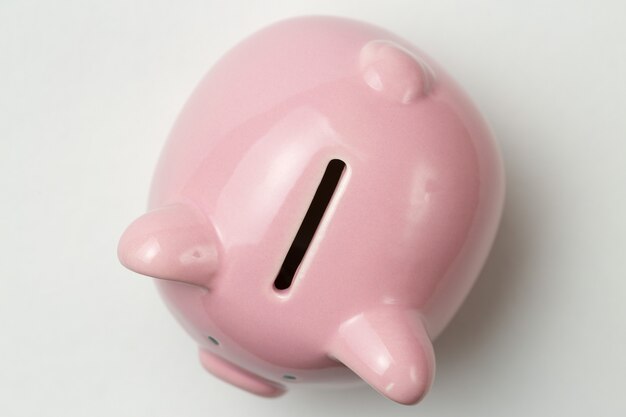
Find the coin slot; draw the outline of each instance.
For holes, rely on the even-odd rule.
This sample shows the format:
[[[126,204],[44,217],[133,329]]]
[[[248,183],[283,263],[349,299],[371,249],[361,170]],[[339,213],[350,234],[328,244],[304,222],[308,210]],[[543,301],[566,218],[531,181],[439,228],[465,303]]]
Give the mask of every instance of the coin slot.
[[[324,174],[301,224],[276,278],[274,282],[275,288],[279,290],[286,290],[291,286],[296,272],[299,267],[328,206],[341,178],[346,166],[344,162],[338,159],[333,159],[328,164]]]

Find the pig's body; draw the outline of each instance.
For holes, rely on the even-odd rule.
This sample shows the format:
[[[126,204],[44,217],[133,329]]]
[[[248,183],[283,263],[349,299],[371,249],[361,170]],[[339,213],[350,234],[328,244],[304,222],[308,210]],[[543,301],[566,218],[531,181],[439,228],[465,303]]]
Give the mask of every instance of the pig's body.
[[[486,126],[469,101],[435,63],[394,35],[369,25],[336,18],[300,18],[276,24],[254,35],[229,52],[205,77],[182,112],[163,153],[153,183],[149,212],[132,225],[122,240],[119,253],[123,263],[138,272],[161,278],[159,289],[172,312],[200,345],[203,365],[218,376],[255,393],[270,396],[279,394],[287,385],[311,382],[338,383],[354,380],[352,370],[389,398],[404,403],[418,402],[430,385],[435,368],[430,340],[440,332],[462,302],[484,262],[496,230],[502,204],[503,178],[499,156]],[[279,291],[274,283],[330,160],[342,160],[346,167],[289,287]]]

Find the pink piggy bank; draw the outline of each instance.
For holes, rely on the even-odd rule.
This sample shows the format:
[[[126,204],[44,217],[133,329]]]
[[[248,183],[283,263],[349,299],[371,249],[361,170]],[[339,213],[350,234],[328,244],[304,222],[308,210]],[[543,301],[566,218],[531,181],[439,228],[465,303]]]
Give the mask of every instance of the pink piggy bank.
[[[129,226],[119,243],[119,259],[130,270],[155,278],[161,295],[175,317],[197,343],[202,366],[219,378],[258,395],[275,397],[289,388],[312,384],[343,385],[362,379],[383,395],[402,404],[415,404],[426,394],[433,380],[435,365],[432,343],[458,309],[486,259],[499,222],[504,192],[503,171],[498,151],[487,126],[466,96],[436,63],[401,38],[371,25],[339,18],[307,17],[279,22],[251,36],[227,53],[205,76],[182,111],[163,152],[153,180],[148,212]]]

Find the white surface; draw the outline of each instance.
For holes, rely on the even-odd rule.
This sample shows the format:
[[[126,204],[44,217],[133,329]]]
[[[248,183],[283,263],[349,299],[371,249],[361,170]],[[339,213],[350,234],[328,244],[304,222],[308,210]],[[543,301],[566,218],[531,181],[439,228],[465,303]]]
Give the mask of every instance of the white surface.
[[[622,1],[487,1],[480,3],[461,1],[272,1],[246,5],[241,1],[210,2],[124,1],[2,1],[0,8],[0,271],[0,416],[7,416],[370,416],[625,416],[626,360],[626,24],[626,4]],[[197,362],[193,344],[164,309],[151,283],[121,268],[116,261],[116,240],[126,224],[143,210],[151,174],[162,144],[180,108],[197,81],[218,57],[244,36],[279,18],[309,13],[345,15],[379,24],[411,40],[433,56],[461,82],[489,119],[501,143],[508,175],[508,194],[501,232],[482,276],[456,319],[436,344],[438,371],[434,389],[419,407],[405,407],[391,403],[367,388],[336,392],[293,392],[278,400],[259,399],[206,375]]]

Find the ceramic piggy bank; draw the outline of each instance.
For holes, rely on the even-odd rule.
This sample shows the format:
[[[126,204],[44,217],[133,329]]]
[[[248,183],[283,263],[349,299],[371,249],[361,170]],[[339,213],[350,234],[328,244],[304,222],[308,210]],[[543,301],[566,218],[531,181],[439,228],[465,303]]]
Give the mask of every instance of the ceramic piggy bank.
[[[340,386],[362,379],[387,398],[407,405],[420,401],[432,383],[435,367],[432,340],[440,333],[460,305],[484,263],[495,234],[502,206],[504,183],[500,157],[487,126],[468,98],[438,65],[406,41],[378,27],[345,19],[325,17],[306,17],[279,22],[251,36],[226,54],[207,74],[184,107],[164,149],[154,177],[148,211],[129,226],[118,245],[121,263],[137,273],[156,278],[159,291],[174,316],[197,343],[201,364],[215,376],[255,394],[272,397],[299,385],[321,384]]]

